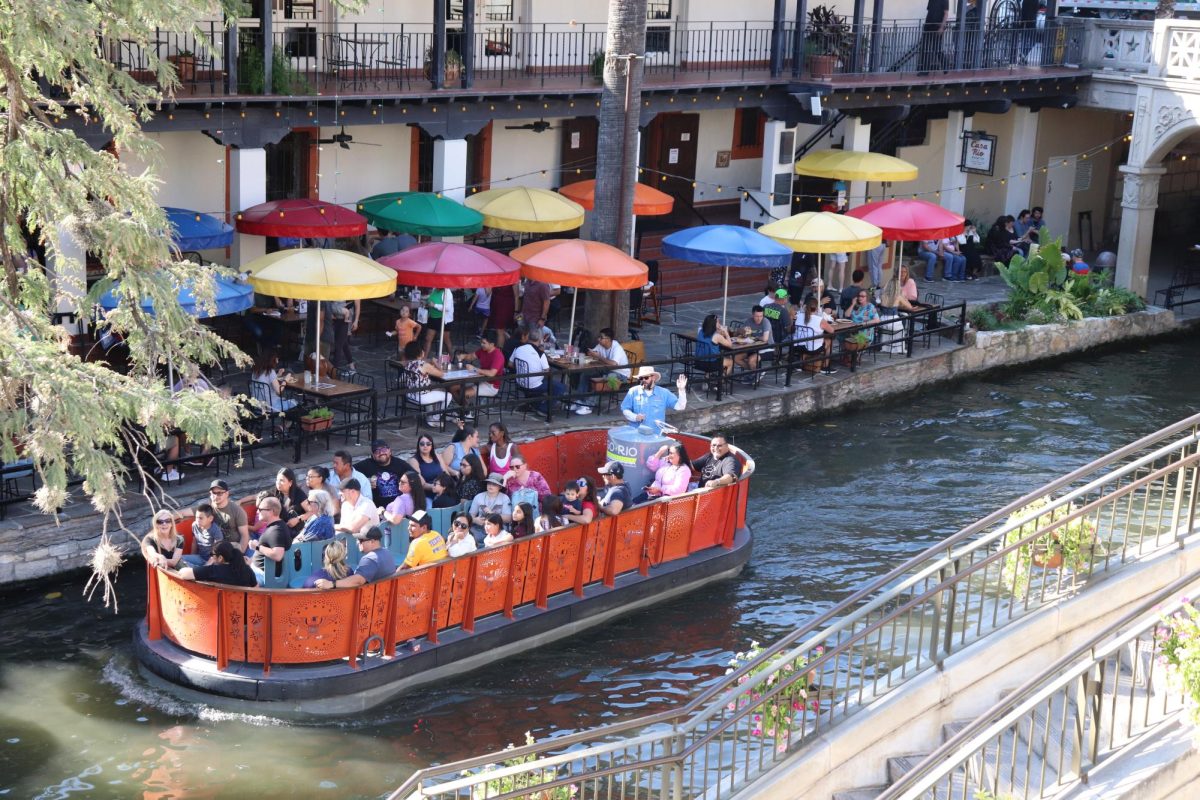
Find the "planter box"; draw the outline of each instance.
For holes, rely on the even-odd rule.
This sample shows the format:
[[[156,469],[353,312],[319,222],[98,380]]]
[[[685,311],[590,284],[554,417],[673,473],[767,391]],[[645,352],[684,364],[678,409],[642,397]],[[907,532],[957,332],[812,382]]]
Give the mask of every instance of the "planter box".
[[[829,55],[810,55],[808,58],[808,65],[810,76],[815,79],[827,79],[832,77],[836,69],[838,60],[837,56]]]
[[[300,418],[299,422],[302,430],[309,432],[321,431],[330,428],[333,421],[333,417],[325,417],[317,418],[305,416]]]
[[[194,56],[190,55],[172,55],[167,57],[167,60],[175,66],[179,80],[185,83],[194,81],[196,68],[196,60]]]

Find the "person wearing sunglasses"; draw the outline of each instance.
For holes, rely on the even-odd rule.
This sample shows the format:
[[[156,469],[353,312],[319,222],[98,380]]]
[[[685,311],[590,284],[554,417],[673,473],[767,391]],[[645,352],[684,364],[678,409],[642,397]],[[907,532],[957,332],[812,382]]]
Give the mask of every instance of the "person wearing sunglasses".
[[[685,411],[687,400],[686,395],[687,377],[681,373],[676,380],[677,395],[657,385],[657,381],[662,376],[655,368],[642,366],[638,373],[639,384],[628,391],[621,405],[622,413],[627,420],[635,425],[646,424],[656,431],[655,423],[664,423],[667,409]]]
[[[282,561],[293,542],[292,532],[281,518],[282,507],[278,499],[271,496],[265,496],[257,502],[256,508],[259,520],[265,520],[267,524],[258,538],[251,540],[250,547],[252,553],[251,568],[260,587],[265,583],[266,569],[272,568],[276,577],[281,574]]]
[[[432,438],[423,434],[418,437],[416,449],[413,456],[408,459],[409,465],[419,474],[423,489],[427,492],[432,492],[435,480],[445,471],[441,460],[436,452]]]
[[[161,510],[155,514],[151,530],[141,540],[141,551],[149,565],[161,568],[175,568],[183,556],[184,538],[176,532],[173,514],[169,511]]]
[[[464,512],[460,512],[454,515],[449,535],[447,539],[447,550],[449,557],[453,558],[473,552],[477,549],[477,544],[470,531],[470,516]]]

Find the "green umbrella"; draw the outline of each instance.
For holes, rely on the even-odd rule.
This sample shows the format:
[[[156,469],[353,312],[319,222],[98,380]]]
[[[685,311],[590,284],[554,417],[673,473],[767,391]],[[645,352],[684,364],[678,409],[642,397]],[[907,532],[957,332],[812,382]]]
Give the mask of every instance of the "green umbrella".
[[[483,226],[483,215],[453,200],[434,193],[422,192],[396,192],[376,195],[360,200],[357,204],[357,211],[367,218],[369,222],[378,228],[417,235],[436,236],[461,236],[479,232]]]

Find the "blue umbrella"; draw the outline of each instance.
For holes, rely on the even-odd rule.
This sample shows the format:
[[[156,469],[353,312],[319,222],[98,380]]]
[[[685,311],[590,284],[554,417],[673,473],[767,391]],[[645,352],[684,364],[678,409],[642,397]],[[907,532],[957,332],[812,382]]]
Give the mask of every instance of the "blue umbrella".
[[[186,209],[170,207],[163,207],[172,228],[172,239],[181,251],[197,251],[231,246],[234,234],[234,227],[210,215]]]
[[[201,318],[231,314],[251,308],[253,304],[253,288],[248,284],[224,277],[214,276],[216,313],[209,313],[209,309],[201,309],[190,286],[181,288],[178,295],[178,301],[183,310],[192,315]],[[104,310],[111,310],[117,308],[118,300],[113,292],[119,284],[118,282],[97,300]],[[141,302],[141,308],[148,314],[154,315],[151,299],[147,298]]]
[[[722,314],[722,322],[726,317],[728,294],[728,267],[771,269],[790,266],[792,250],[750,228],[731,225],[708,225],[681,230],[666,236],[662,241],[662,253],[671,258],[724,267],[724,300]]]

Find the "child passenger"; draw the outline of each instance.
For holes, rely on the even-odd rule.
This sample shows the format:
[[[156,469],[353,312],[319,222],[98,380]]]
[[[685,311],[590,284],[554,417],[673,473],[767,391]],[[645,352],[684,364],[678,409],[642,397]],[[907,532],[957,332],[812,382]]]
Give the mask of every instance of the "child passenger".
[[[200,503],[195,509],[192,525],[193,545],[193,553],[185,555],[181,559],[189,566],[196,567],[206,565],[212,557],[213,549],[217,543],[223,540],[223,534],[215,519],[215,512],[210,503]]]

